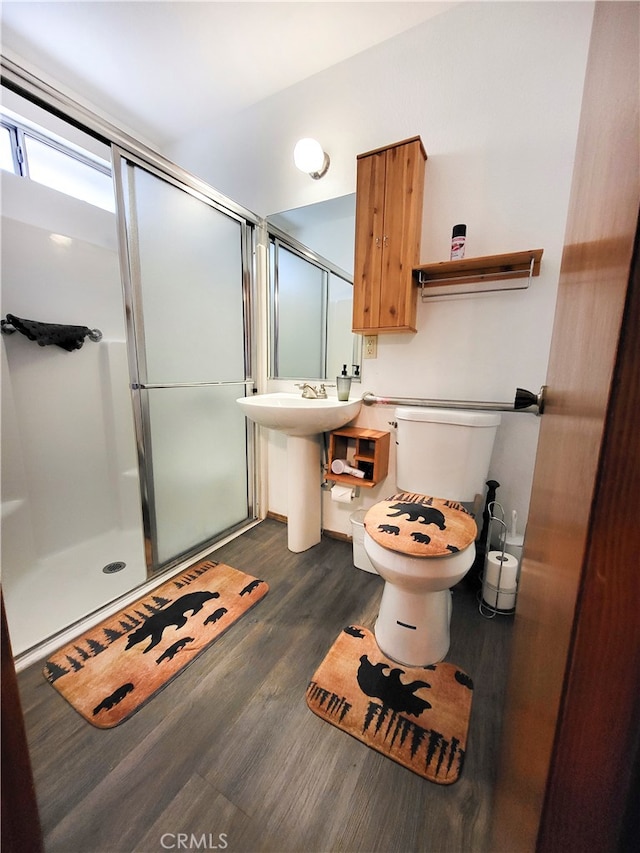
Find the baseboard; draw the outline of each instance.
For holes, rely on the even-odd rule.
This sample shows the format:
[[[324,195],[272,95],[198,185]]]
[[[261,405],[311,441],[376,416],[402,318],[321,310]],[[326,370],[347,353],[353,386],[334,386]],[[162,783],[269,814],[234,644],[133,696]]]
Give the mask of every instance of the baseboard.
[[[287,524],[287,516],[281,514],[268,511],[266,517],[273,520],[283,523]]]
[[[322,533],[328,537],[349,543],[353,542],[352,541],[352,536],[336,531],[332,531],[327,529],[323,529]]]
[[[328,530],[323,528],[322,533],[330,538],[332,538],[349,543],[353,541],[351,536],[341,532]],[[266,517],[273,520],[287,524],[287,516],[269,511]]]

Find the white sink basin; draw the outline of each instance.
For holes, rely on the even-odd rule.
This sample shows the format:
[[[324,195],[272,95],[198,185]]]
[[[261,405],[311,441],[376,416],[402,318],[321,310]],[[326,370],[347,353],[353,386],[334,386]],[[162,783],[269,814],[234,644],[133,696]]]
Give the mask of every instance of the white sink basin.
[[[282,432],[290,436],[310,436],[339,428],[355,418],[359,412],[362,404],[362,400],[339,401],[335,398],[321,399],[306,399],[299,394],[279,392],[239,398],[237,402],[247,417],[262,426]]]

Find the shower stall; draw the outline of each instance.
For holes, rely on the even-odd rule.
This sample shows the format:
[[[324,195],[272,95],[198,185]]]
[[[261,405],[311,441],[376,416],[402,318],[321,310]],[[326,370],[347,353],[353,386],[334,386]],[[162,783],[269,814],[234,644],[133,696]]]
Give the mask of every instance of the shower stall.
[[[211,549],[215,543],[255,522],[253,435],[234,400],[252,391],[253,217],[172,165],[118,142],[92,128],[86,143],[112,164],[117,214],[23,177],[2,171],[2,313],[54,324],[86,326],[101,333],[70,352],[55,345],[41,346],[5,325],[2,341],[2,585],[14,654],[27,653],[164,573],[177,569]],[[25,101],[24,110],[46,123],[46,111]],[[70,137],[77,141],[79,131],[69,126]]]

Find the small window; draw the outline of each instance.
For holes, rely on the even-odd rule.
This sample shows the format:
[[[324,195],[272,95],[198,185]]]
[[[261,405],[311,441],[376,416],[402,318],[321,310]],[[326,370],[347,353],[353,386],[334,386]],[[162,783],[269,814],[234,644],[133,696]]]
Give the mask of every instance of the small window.
[[[16,173],[15,170],[13,155],[12,137],[9,128],[2,126],[0,129],[0,169]]]
[[[61,138],[47,133],[44,129],[30,123],[18,116],[7,114],[1,116],[0,135],[0,168],[19,174],[34,181],[108,211],[115,212],[115,199],[110,167],[108,162]]]
[[[30,178],[35,181],[111,212],[115,212],[115,203],[111,176],[100,171],[96,168],[58,149],[25,134],[25,144]]]

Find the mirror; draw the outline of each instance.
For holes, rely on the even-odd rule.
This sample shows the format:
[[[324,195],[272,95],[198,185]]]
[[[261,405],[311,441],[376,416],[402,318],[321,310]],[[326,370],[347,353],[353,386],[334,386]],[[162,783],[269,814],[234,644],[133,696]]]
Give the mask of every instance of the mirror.
[[[271,215],[267,219],[269,236],[270,276],[270,378],[289,379],[306,379],[333,382],[346,363],[349,375],[360,373],[362,337],[351,332],[353,295],[353,267],[355,224],[355,194],[346,196]]]

